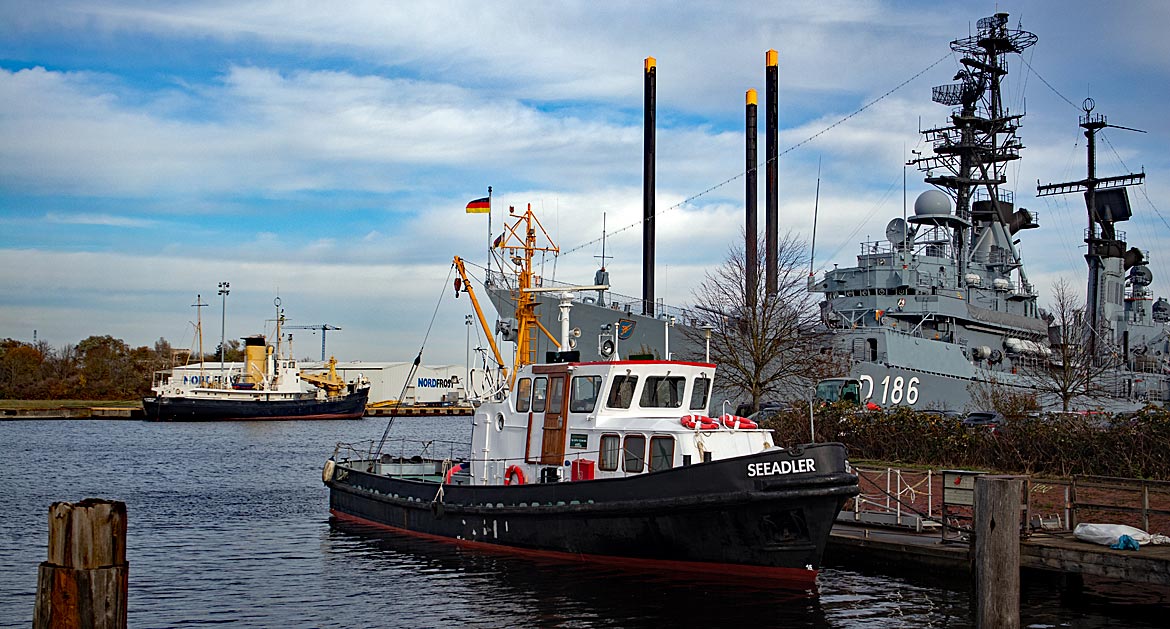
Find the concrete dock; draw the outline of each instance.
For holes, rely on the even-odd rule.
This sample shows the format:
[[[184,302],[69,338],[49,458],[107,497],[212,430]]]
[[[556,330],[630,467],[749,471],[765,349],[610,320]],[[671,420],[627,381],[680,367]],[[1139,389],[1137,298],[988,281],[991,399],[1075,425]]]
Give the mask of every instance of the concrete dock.
[[[144,420],[144,412],[141,406],[136,407],[70,407],[48,408],[0,408],[0,421],[5,420],[65,419],[99,419],[122,420]]]

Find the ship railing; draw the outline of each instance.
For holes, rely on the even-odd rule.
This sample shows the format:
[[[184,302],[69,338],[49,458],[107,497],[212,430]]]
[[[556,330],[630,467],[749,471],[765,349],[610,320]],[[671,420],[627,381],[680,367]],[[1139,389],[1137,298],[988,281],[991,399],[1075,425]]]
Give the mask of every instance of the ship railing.
[[[697,312],[687,308],[665,304],[659,298],[653,306],[653,317],[667,321],[672,316],[677,323],[698,327],[707,320]],[[621,294],[608,289],[603,295],[604,305],[614,311],[617,317],[643,313],[641,298]],[[576,285],[540,277],[534,280],[535,286],[543,288],[564,288],[568,291],[575,293],[574,302],[594,305],[598,304],[597,291],[570,291]],[[496,271],[489,271],[487,277],[491,286],[503,286],[515,291],[518,286],[514,275],[507,274]]]
[[[997,188],[997,196],[999,201],[1003,203],[1014,204],[1014,192],[1005,188]],[[991,196],[984,187],[977,188],[972,196],[972,201],[991,201]]]
[[[924,256],[938,258],[951,258],[951,248],[950,243],[939,238],[933,239],[922,239],[921,237],[917,240],[908,240],[907,244],[911,251],[914,262],[919,262],[918,258]],[[861,243],[859,257],[863,258],[875,256],[902,255],[902,243],[892,243],[888,241],[866,241]]]
[[[935,475],[932,470],[904,470],[896,468],[885,468],[853,466],[861,481],[861,492],[848,503],[839,520],[904,527],[921,532],[926,529],[935,529],[941,525],[934,504],[933,483]]]
[[[1127,232],[1119,230],[1115,230],[1114,239],[1120,241],[1127,241]],[[1091,232],[1089,228],[1085,228],[1083,232],[1085,241],[1091,240]],[[1098,239],[1100,236],[1098,234]],[[1148,261],[1148,255],[1147,258]]]
[[[337,442],[332,458],[336,461],[380,461],[397,459],[402,460],[418,457],[422,459],[435,459],[464,460],[468,457],[469,447],[467,442],[439,440],[423,440],[400,437],[385,440],[379,453],[377,440],[370,440],[353,443]]]

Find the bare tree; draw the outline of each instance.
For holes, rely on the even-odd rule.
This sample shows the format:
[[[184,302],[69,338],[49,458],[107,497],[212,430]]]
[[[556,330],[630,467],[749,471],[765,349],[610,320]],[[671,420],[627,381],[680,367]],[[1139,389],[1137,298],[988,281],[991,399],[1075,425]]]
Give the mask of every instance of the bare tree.
[[[831,354],[821,349],[828,345],[820,329],[815,297],[808,292],[803,264],[807,257],[805,244],[788,231],[777,243],[777,293],[767,294],[763,256],[749,263],[743,249],[731,249],[724,264],[708,272],[693,294],[701,319],[695,327],[687,330],[686,335],[695,348],[705,348],[707,340],[703,326],[711,326],[710,357],[719,367],[721,388],[737,396],[748,398],[754,410],[767,395],[789,399],[803,399],[816,381],[836,370]],[[757,285],[751,291],[746,285],[748,263],[756,266]],[[756,250],[765,251],[762,241]]]
[[[1060,400],[1064,411],[1068,411],[1073,401],[1080,397],[1090,397],[1114,394],[1113,388],[1117,383],[1110,373],[1120,366],[1121,359],[1116,349],[1099,336],[1096,343],[1087,343],[1087,335],[1097,333],[1088,327],[1082,302],[1063,277],[1053,287],[1053,300],[1048,311],[1041,310],[1041,314],[1049,323],[1049,343],[1051,352],[1046,359],[1038,359],[1023,369],[1031,384],[1043,394],[1054,396]]]

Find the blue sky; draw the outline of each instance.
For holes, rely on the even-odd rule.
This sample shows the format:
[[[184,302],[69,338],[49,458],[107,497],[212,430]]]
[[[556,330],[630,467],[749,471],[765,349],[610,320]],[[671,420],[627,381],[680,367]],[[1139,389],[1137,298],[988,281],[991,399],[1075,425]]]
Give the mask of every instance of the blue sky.
[[[1028,114],[1020,134],[1027,149],[1011,174],[1018,204],[1040,213],[1041,228],[1022,235],[1027,272],[1045,296],[1057,277],[1082,285],[1084,212],[1079,196],[1034,198],[1036,184],[1082,178],[1085,146],[1076,123],[1081,100],[1090,94],[1113,124],[1143,129],[1145,135],[1111,129],[1099,151],[1101,175],[1146,169],[1146,189],[1131,191],[1136,217],[1124,227],[1131,244],[1152,252],[1155,294],[1170,294],[1170,196],[1169,121],[1164,114],[1170,83],[1170,3],[1073,1],[929,2],[434,2],[432,3],[0,1],[0,337],[72,344],[92,334],[111,334],[137,346],[165,337],[178,347],[190,346],[196,293],[207,302],[205,336],[219,338],[218,281],[230,281],[226,336],[260,333],[278,293],[293,324],[333,324],[328,349],[342,360],[411,360],[438,302],[442,299],[424,359],[430,364],[464,362],[466,301],[451,301],[447,287],[451,256],[484,259],[485,216],[464,214],[463,205],[494,187],[497,230],[508,205],[534,204],[566,254],[556,264],[556,279],[591,282],[604,212],[610,232],[637,222],[641,212],[642,68],[646,55],[658,61],[658,296],[685,305],[704,270],[723,261],[743,224],[743,92],[764,87],[764,51],[779,50],[781,150],[797,145],[922,72],[919,77],[779,160],[782,227],[810,235],[818,166],[821,173],[817,265],[850,264],[862,239],[880,238],[889,219],[902,213],[902,163],[920,144],[918,130],[943,123],[948,108],[929,102],[930,86],[949,83],[959,65],[947,43],[970,33],[978,19],[1001,10],[1040,38],[1038,44],[1010,62],[1008,107]],[[608,239],[615,291],[640,294],[640,228]],[[321,338],[306,330],[295,336],[298,356],[317,356]],[[928,189],[911,170],[909,199]]]

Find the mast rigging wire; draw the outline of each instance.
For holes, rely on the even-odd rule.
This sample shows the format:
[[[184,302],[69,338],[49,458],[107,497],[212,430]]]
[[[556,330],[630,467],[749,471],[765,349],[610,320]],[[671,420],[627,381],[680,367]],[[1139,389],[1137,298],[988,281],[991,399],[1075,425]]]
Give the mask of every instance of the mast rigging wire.
[[[435,323],[439,307],[450,283],[454,270],[454,264],[449,269],[447,278],[443,285],[439,298],[436,302],[432,315],[426,329],[420,348],[404,381],[402,390],[396,401],[386,427],[376,449],[375,456],[380,458],[386,440],[397,416],[398,410],[401,406],[406,390],[414,378],[420,365],[424,348]]]
[[[777,155],[777,159],[809,143],[860,114],[920,77],[937,65],[952,55],[948,52],[917,73],[875,99],[830,125],[805,139],[789,147]],[[687,205],[707,194],[725,186],[747,175],[751,170],[746,170],[731,177],[654,214],[648,220],[653,220],[658,216]],[[563,251],[560,255],[567,255],[596,244],[602,239],[596,238],[577,246]],[[643,222],[640,220],[613,231],[610,235],[618,234],[638,226]],[[770,160],[765,160],[755,167],[755,171],[759,170],[760,166],[765,166]]]

